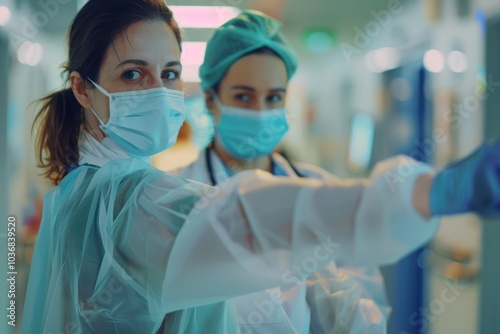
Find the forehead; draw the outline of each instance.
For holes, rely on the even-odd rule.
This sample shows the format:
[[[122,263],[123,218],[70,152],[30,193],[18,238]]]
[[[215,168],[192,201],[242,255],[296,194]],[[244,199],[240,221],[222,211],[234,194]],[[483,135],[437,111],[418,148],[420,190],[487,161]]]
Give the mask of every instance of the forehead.
[[[278,88],[285,88],[287,81],[287,71],[284,63],[280,58],[273,55],[265,54],[251,54],[240,59],[233,64],[220,84],[226,86],[241,85],[250,86],[258,90],[266,90]]]
[[[117,37],[107,51],[104,58],[103,65],[114,66],[127,59],[138,59],[143,60],[153,65],[160,64],[163,66],[168,62],[180,60],[180,50],[179,45],[174,33],[167,23],[162,21],[140,21],[131,25],[121,34]]]

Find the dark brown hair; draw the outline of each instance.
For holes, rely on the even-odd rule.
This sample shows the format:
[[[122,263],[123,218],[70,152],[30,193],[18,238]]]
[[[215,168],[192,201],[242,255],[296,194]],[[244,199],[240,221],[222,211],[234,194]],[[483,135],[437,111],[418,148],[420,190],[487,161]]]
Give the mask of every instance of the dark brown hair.
[[[89,0],[77,14],[72,22],[68,33],[69,55],[67,63],[63,65],[65,81],[65,86],[68,87],[69,78],[72,71],[77,71],[86,81],[88,77],[97,83],[97,78],[105,53],[115,39],[131,25],[137,22],[147,20],[152,21],[161,20],[167,23],[173,31],[180,46],[181,42],[180,31],[171,11],[163,0]],[[37,163],[44,170],[42,175],[48,178],[56,185],[79,163],[78,144],[79,135],[84,119],[82,107],[76,99],[71,89],[65,88],[38,100],[42,105],[33,125],[32,131],[39,126],[35,144]]]

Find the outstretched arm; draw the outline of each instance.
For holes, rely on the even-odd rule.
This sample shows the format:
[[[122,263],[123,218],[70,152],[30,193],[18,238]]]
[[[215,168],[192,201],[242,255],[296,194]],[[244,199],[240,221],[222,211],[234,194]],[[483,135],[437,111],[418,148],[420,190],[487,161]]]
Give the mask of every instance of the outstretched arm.
[[[380,163],[369,180],[348,180],[332,182],[304,179],[277,178],[263,172],[243,173],[211,191],[213,195],[203,197],[191,211],[184,225],[176,237],[169,257],[164,286],[176,287],[164,292],[166,300],[174,301],[178,308],[189,307],[193,301],[185,298],[186,292],[197,297],[199,303],[209,303],[289,283],[305,278],[310,272],[303,270],[309,265],[309,261],[316,261],[316,265],[324,265],[337,259],[350,266],[376,265],[393,263],[429,241],[437,229],[437,221],[427,221],[412,205],[414,182],[420,175],[433,172],[430,167],[416,162],[406,157],[397,157]],[[399,178],[398,168],[405,167],[410,171]],[[391,175],[398,177],[396,182],[392,182]]]
[[[413,191],[413,195],[412,202],[414,209],[423,217],[427,219],[431,217],[431,212],[429,202],[431,187],[434,178],[434,174],[426,173],[421,175],[416,179],[415,184]]]

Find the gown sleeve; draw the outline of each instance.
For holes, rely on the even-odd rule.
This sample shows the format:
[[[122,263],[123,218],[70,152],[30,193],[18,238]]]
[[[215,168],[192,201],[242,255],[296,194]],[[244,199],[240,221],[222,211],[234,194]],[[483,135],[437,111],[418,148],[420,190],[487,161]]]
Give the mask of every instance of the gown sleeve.
[[[307,282],[307,298],[313,320],[312,325],[315,333],[329,333],[336,326],[331,320],[343,317],[349,319],[360,315],[365,318],[358,321],[351,322],[352,326],[347,328],[349,333],[386,333],[385,329],[391,310],[386,294],[383,276],[377,266],[371,266],[353,267],[338,260],[335,264],[331,264],[323,269],[313,273]],[[305,177],[323,180],[340,181],[341,179],[323,169],[316,166],[303,163],[296,163],[295,165]],[[357,302],[356,306],[346,303],[347,310],[339,307],[337,300],[345,300],[345,298],[353,303]],[[392,176],[389,172],[387,176],[389,182]],[[349,288],[344,288],[349,281]],[[333,315],[325,318],[325,314]],[[335,329],[333,333],[339,332]],[[356,297],[359,299],[351,299]]]
[[[334,182],[304,179],[278,178],[264,172],[244,172],[215,187],[211,187],[159,171],[141,161],[120,159],[108,163],[98,170],[81,167],[67,175],[62,183],[44,198],[44,213],[29,280],[21,333],[80,330],[84,332],[121,333],[155,332],[164,320],[169,321],[178,312],[191,312],[189,316],[179,318],[179,326],[192,326],[181,319],[198,319],[201,312],[215,325],[227,326],[215,323],[235,318],[221,315],[231,311],[222,302],[234,297],[278,286],[285,286],[306,278],[308,274],[303,269],[310,265],[319,266],[338,260],[353,266],[376,265],[394,262],[430,240],[437,229],[437,221],[423,219],[412,207],[411,198],[415,177],[430,171],[430,167],[400,156],[380,164],[369,179]],[[319,255],[322,263],[313,263]]]
[[[337,260],[352,266],[378,265],[393,263],[430,240],[437,229],[437,221],[424,219],[413,209],[411,199],[414,181],[418,175],[431,171],[430,167],[416,162],[406,157],[398,157],[379,164],[368,180],[345,180],[332,182],[306,179],[277,178],[261,171],[243,172],[213,188],[194,183],[187,185],[184,191],[166,192],[161,178],[149,180],[137,191],[135,200],[136,206],[127,211],[130,216],[115,235],[117,244],[126,261],[137,264],[138,269],[133,271],[149,283],[144,289],[152,291],[150,298],[166,312],[213,303],[265,289],[294,283],[298,279],[305,279],[308,274],[297,270],[322,250],[326,263]],[[186,198],[192,196],[191,204]],[[178,223],[172,226],[177,216]],[[196,191],[189,189],[196,186]]]

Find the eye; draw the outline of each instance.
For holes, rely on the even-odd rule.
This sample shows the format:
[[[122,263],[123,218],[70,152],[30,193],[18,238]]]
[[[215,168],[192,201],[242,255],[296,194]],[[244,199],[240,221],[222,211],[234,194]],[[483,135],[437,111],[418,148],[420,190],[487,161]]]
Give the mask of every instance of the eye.
[[[129,80],[134,80],[138,79],[141,75],[140,71],[136,70],[129,70],[125,72],[124,72],[122,76],[126,79]]]
[[[237,94],[236,96],[235,94],[235,99],[242,102],[248,102],[250,99],[250,95],[248,94]]]
[[[179,72],[172,70],[167,70],[163,72],[162,73],[162,78],[164,79],[171,80],[175,80],[179,78]]]
[[[281,95],[277,94],[269,95],[267,99],[269,103],[275,104],[280,102],[284,99],[283,98]]]

